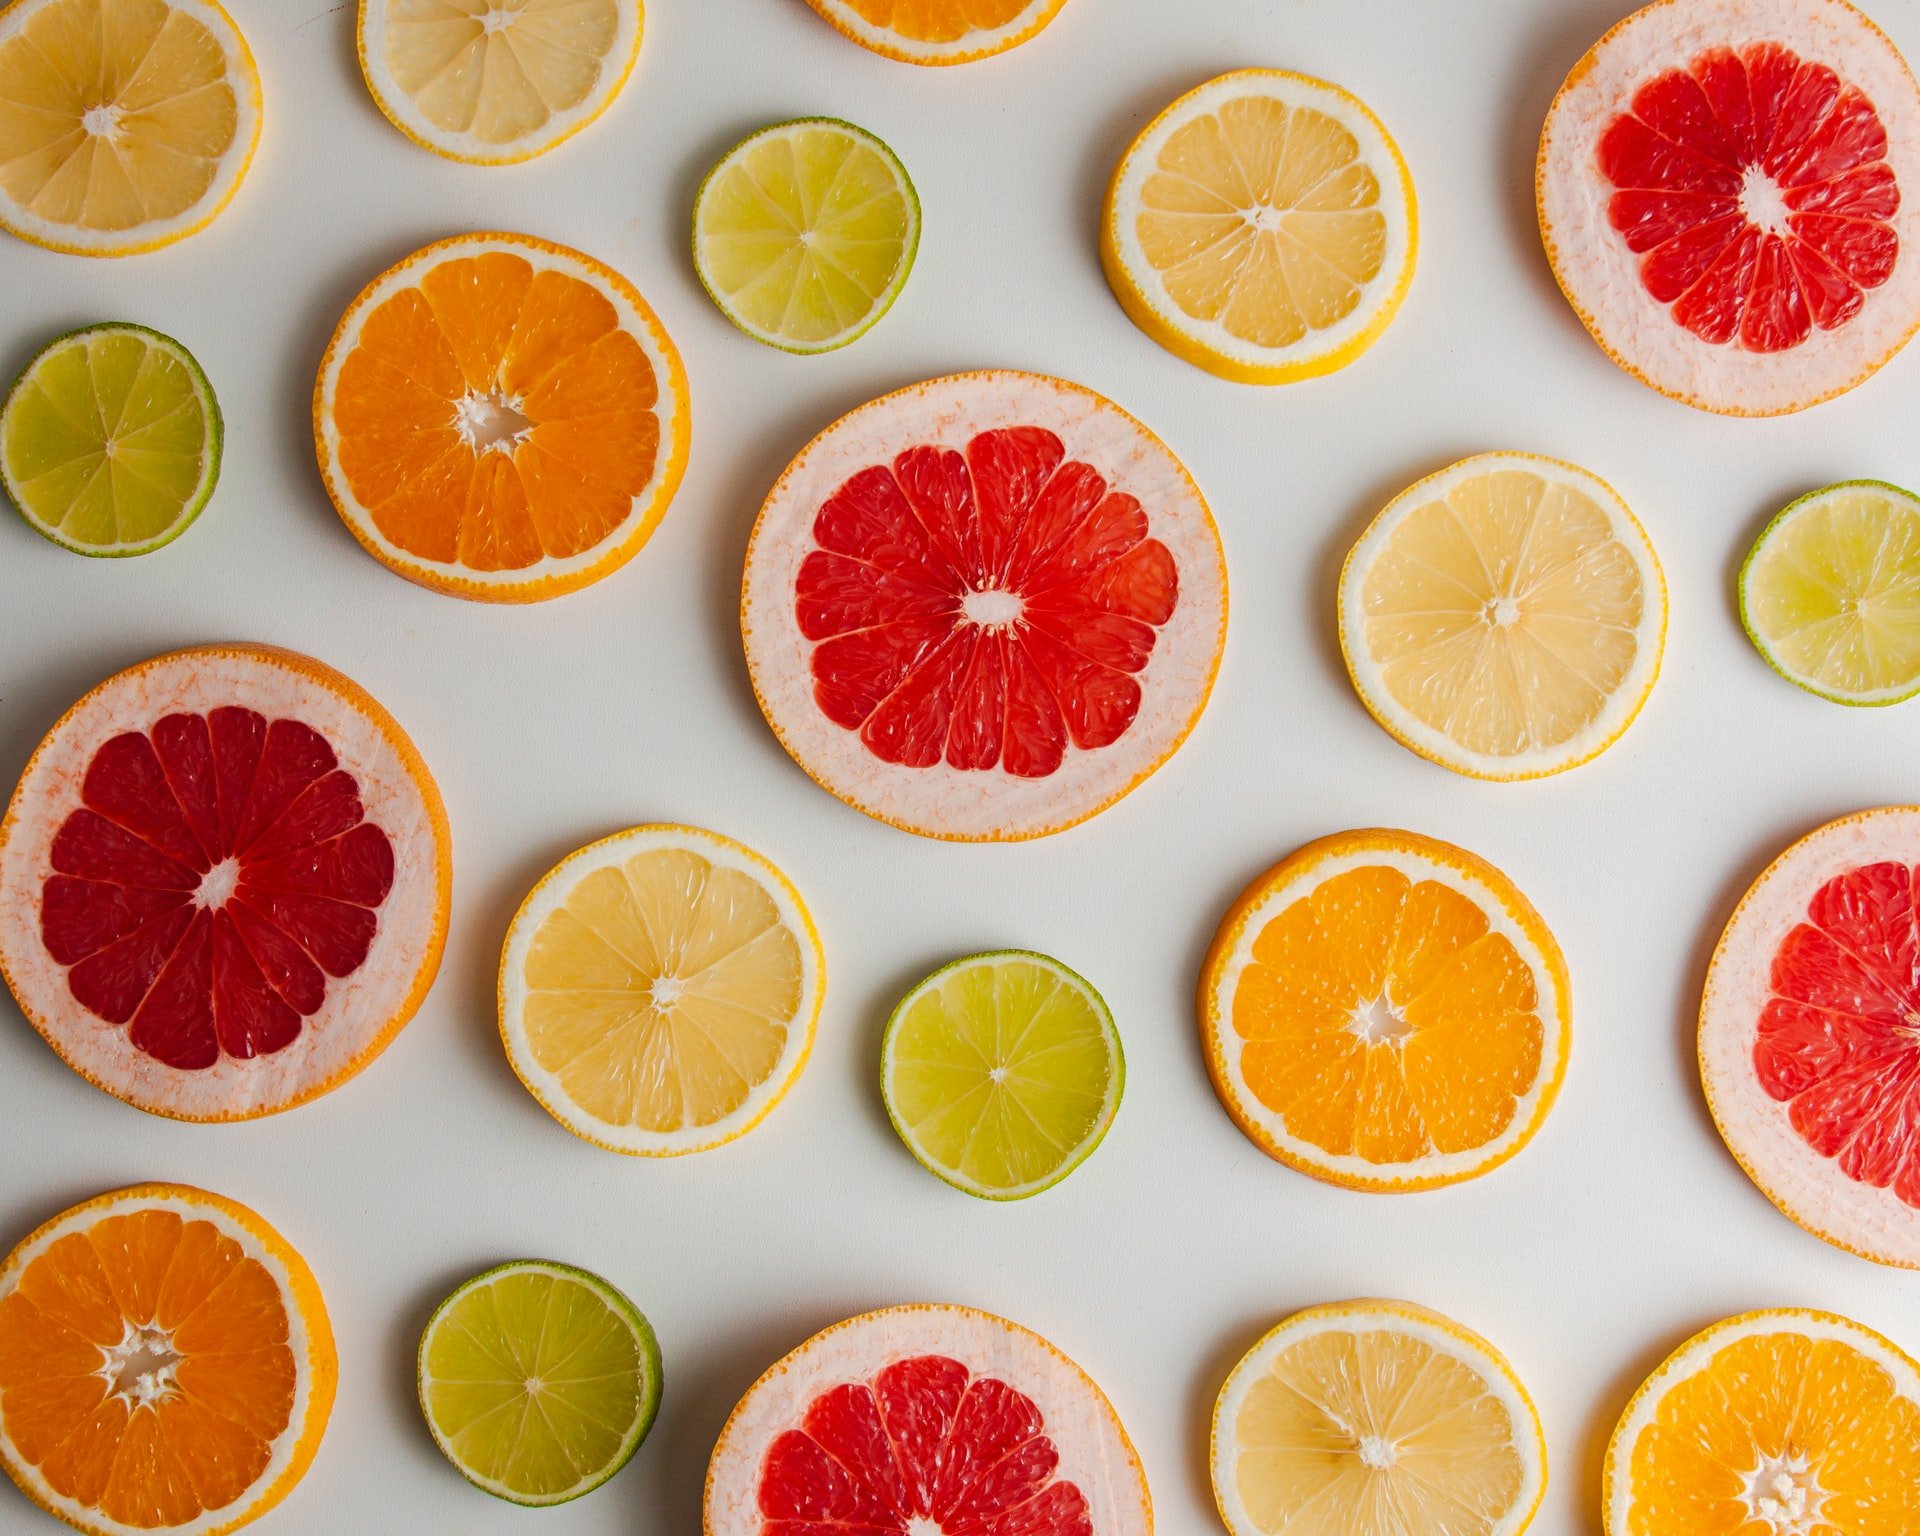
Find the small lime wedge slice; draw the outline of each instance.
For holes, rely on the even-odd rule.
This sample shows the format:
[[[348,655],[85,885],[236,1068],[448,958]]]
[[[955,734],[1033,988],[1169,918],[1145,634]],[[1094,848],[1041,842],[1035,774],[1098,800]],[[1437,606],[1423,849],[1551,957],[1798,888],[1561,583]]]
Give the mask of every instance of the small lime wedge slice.
[[[194,357],[178,341],[135,324],[106,323],[71,332],[48,345],[16,380],[0,409],[0,484],[31,526],[58,545],[97,557],[145,554],[169,543],[191,523],[212,495],[221,462],[222,420],[212,388]]]
[[[663,1371],[656,1337],[646,1319],[622,1293],[592,1273],[550,1261],[517,1261],[488,1270],[463,1284],[437,1309],[423,1333],[418,1356],[418,1391],[428,1426],[438,1446],[465,1478],[488,1493],[528,1507],[561,1504],[593,1491],[620,1470],[645,1438],[658,1409]]]
[[[920,231],[920,202],[904,167],[887,145],[865,130],[832,118],[806,118],[770,126],[742,141],[713,168],[699,189],[694,212],[693,252],[699,277],[722,312],[751,337],[787,351],[815,354],[844,346],[868,330],[893,303],[910,273]]]
[[[1003,950],[958,960],[921,982],[897,1006],[888,1024],[882,1051],[882,1087],[889,1115],[908,1148],[931,1172],[956,1187],[982,1198],[1008,1200],[1031,1196],[1061,1181],[1094,1151],[1115,1117],[1124,1085],[1124,1057],[1112,1017],[1100,995],[1081,977],[1054,959],[1028,952]]]
[[[1920,692],[1920,498],[1894,486],[1874,481],[1851,481],[1827,487],[1794,501],[1773,519],[1746,557],[1739,579],[1739,605],[1745,630],[1765,660],[1787,680],[1821,697],[1848,705],[1881,705],[1899,702]]]

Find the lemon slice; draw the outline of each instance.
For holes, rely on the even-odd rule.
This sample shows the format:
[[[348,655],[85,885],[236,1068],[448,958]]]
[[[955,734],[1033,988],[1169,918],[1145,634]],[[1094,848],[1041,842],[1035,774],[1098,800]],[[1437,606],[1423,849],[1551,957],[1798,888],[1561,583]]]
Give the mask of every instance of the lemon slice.
[[[597,119],[618,94],[634,67],[642,37],[642,0],[361,0],[358,36],[361,67],[376,103],[389,120],[417,143],[448,158],[475,164],[516,164],[547,152]]]
[[[1110,184],[1102,223],[1101,254],[1109,283],[1127,314],[1156,342],[1193,365],[1241,383],[1279,384],[1324,374],[1350,364],[1370,347],[1394,317],[1411,283],[1417,246],[1417,216],[1413,181],[1397,146],[1367,105],[1337,86],[1283,70],[1249,69],[1221,76],[1179,98],[1148,125],[1125,153]]]
[[[1789,681],[1823,698],[1853,706],[1897,703],[1920,692],[1920,498],[1882,482],[1856,481],[1833,485],[1798,499],[1776,516],[1756,542],[1743,565],[1739,581],[1740,612],[1747,633],[1767,663]]]
[[[824,958],[812,920],[794,886],[766,859],[730,839],[686,826],[645,826],[614,835],[572,854],[540,881],[519,909],[505,943],[499,987],[501,1030],[512,1067],[535,1097],[570,1131],[608,1150],[664,1157],[703,1150],[734,1140],[759,1123],[797,1079],[811,1046],[824,986]]]
[[[464,1283],[433,1313],[420,1342],[417,1366],[419,1399],[434,1441],[464,1477],[487,1492],[523,1506],[552,1506],[580,1497],[608,1481],[632,1456],[652,1426],[661,1395],[662,1365],[657,1340],[647,1320],[626,1296],[598,1276],[564,1264],[519,1260],[487,1271]]]
[[[1265,1336],[1232,1370],[1218,1398],[1212,1428],[1212,1472],[1216,1503],[1232,1536],[1512,1536],[1525,1529],[1540,1505],[1548,1473],[1540,1418],[1523,1384],[1497,1350],[1477,1334],[1428,1309],[1397,1301],[1367,1300],[1315,1307],[1295,1314]]]
[[[124,255],[166,246],[204,227],[228,204],[251,161],[261,125],[261,87],[253,59],[236,24],[214,0],[17,0],[0,11],[0,226],[36,244],[83,255]]]
[[[1659,672],[1666,625],[1665,579],[1645,531],[1610,486],[1573,465],[1526,453],[1479,455],[1419,482],[1392,501],[1359,539],[1341,571],[1339,602],[1340,639],[1350,675],[1363,703],[1387,731],[1415,753],[1463,774],[1497,781],[1541,777],[1587,762],[1617,740],[1641,709]]]
[[[903,165],[883,141],[852,124],[829,118],[808,118],[769,126],[736,145],[706,176],[695,204],[693,246],[697,272],[714,302],[734,324],[759,341],[795,353],[825,352],[845,345],[866,332],[888,309],[908,280],[921,229],[918,197]]]

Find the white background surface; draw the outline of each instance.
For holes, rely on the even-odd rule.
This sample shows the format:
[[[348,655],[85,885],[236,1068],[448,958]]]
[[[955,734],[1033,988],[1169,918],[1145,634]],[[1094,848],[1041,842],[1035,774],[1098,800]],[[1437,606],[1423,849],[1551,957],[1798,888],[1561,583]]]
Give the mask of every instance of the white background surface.
[[[228,455],[215,501],[175,546],[138,561],[87,562],[0,517],[0,778],[10,782],[61,709],[118,667],[181,643],[240,637],[306,649],[364,682],[409,729],[442,784],[455,832],[455,917],[441,979],[411,1027],[363,1078],[291,1115],[227,1129],[172,1125],[118,1104],[67,1072],[10,1005],[0,1008],[0,1237],[9,1242],[78,1198],[143,1178],[198,1182],[254,1205],[305,1252],[324,1285],[341,1349],[341,1396],[313,1473],[265,1527],[283,1533],[694,1533],[707,1453],[732,1403],[766,1365],[818,1327],[881,1303],[951,1298],[1002,1312],[1052,1337],[1108,1389],[1144,1455],[1163,1533],[1215,1530],[1203,1451],[1211,1400],[1232,1361],[1294,1307],[1359,1294],[1405,1295],[1478,1327],[1511,1355],[1545,1415],[1553,1476],[1538,1532],[1594,1532],[1603,1441],[1632,1386],[1682,1336],[1735,1309],[1796,1302],[1838,1309],[1920,1347],[1920,1281],[1829,1249],[1780,1217],[1721,1150],[1693,1070],[1693,1013],[1709,949],[1744,884],[1789,840],[1835,814],[1919,795],[1920,706],[1851,712],[1797,692],[1768,671],[1741,637],[1729,593],[1739,557],[1768,515],[1800,492],[1844,476],[1920,481],[1920,350],[1841,401],[1784,421],[1717,420],[1661,399],[1612,368],[1553,288],[1532,221],[1533,146],[1555,84],[1627,0],[1073,0],[1045,34],[1008,57],[944,72],[893,64],[843,41],[798,0],[654,0],[636,76],[588,134],[524,168],[465,169],[409,145],[371,106],[353,58],[351,11],[314,0],[233,0],[266,77],[265,141],[240,197],[210,230],[164,253],[99,264],[0,241],[0,374],[71,325],[127,317],[176,334],[201,357],[226,407]],[[992,364],[1050,370],[1094,386],[1143,418],[1186,460],[1223,526],[1234,595],[1228,654],[1207,718],[1153,782],[1084,828],[1025,847],[938,846],[868,821],[820,792],[782,753],[753,706],[735,627],[740,560],[758,501],[792,453],[844,409],[921,376]],[[693,465],[652,545],[601,586],[534,608],[492,610],[414,588],[364,556],[325,501],[309,444],[310,383],[338,313],[367,279],[428,239],[481,227],[519,228],[585,248],[631,274],[684,350],[693,390]],[[1451,838],[1503,865],[1555,926],[1573,969],[1576,1040],[1567,1088],[1539,1140],[1492,1177],[1445,1193],[1377,1198],[1327,1188],[1264,1159],[1217,1107],[1196,1045],[1190,993],[1211,930],[1242,883],[1308,837],[1383,822]],[[503,928],[528,885],[575,845],[651,818],[710,824],[768,853],[808,894],[828,945],[828,998],[813,1062],[789,1100],[742,1143],[675,1163],[628,1161],[572,1139],[515,1083],[496,1039],[493,982]],[[1665,672],[1641,721],[1596,763],[1533,786],[1481,785],[1422,763],[1390,742],[1352,697],[1333,639],[1333,582],[1346,547],[1393,492],[1460,455],[1501,446],[1572,457],[1617,485],[1649,527],[1667,568],[1673,613]],[[1257,63],[1323,74],[1369,99],[1412,160],[1424,215],[1419,273],[1402,316],[1366,359],[1330,380],[1267,391],[1219,382],[1161,353],[1122,317],[1096,265],[1097,202],[1124,144],[1173,95],[1226,68]],[[1061,1188],[1011,1209],[970,1200],[924,1174],[888,1130],[875,1084],[879,1029],[899,993],[951,956],[1002,944],[1055,952],[1105,990],[1129,1053],[1128,1095],[1105,1146]],[[668,1387],[654,1435],[615,1482],[565,1510],[528,1515],[471,1490],[435,1454],[413,1403],[412,1350],[430,1306],[466,1274],[519,1254],[580,1262],[628,1289],[661,1333]],[[915,175],[927,217],[917,269],[892,314],[843,353],[792,359],[736,334],[700,293],[685,248],[692,190],[721,151],[762,123],[822,111],[885,136]],[[1879,17],[1911,57],[1920,56],[1920,5],[1878,0]],[[46,1525],[4,1487],[0,1528]]]

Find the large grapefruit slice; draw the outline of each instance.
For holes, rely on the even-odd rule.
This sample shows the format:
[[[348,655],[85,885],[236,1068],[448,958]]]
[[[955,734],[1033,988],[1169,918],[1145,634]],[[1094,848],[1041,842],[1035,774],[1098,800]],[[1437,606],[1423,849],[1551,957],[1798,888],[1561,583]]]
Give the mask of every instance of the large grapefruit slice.
[[[1713,956],[1702,1000],[1698,1051],[1708,1104],[1731,1152],[1763,1191],[1794,1221],[1831,1243],[1883,1263],[1920,1269],[1920,921],[1914,888],[1920,877],[1920,807],[1888,807],[1855,814],[1824,826],[1788,849],[1762,874],[1737,907]]]
[[[1536,193],[1544,244],[1561,286],[1596,339],[1616,362],[1661,392],[1708,410],[1749,416],[1794,412],[1850,389],[1881,367],[1920,326],[1920,90],[1892,42],[1846,0],[1659,0],[1616,26],[1574,68],[1549,111],[1538,159]]]
[[[776,1363],[746,1394],[724,1427],[709,1464],[704,1513],[704,1536],[1151,1536],[1151,1499],[1139,1460],[1108,1400],[1082,1370],[1038,1335],[990,1314],[959,1306],[917,1304],[868,1313],[825,1330]]]
[[[1139,422],[1090,390],[1046,376],[1000,371],[942,377],[880,398],[842,418],[801,451],[767,497],[749,544],[742,604],[743,635],[754,688],[770,725],[801,766],[830,792],[869,815],[923,835],[958,840],[1015,840],[1049,834],[1088,818],[1128,793],[1172,755],[1199,719],[1217,670],[1226,628],[1226,575],[1218,534],[1203,498],[1177,458]]]
[[[248,1118],[289,1108],[335,1087],[378,1054],[416,1010],[439,966],[450,896],[449,838],[443,806],[426,766],[392,717],[356,684],[312,659],[260,646],[214,645],[161,656],[108,679],[65,714],[29,761],[0,830],[0,968],[27,1016],[73,1069],[112,1094],[153,1113],[194,1121]]]

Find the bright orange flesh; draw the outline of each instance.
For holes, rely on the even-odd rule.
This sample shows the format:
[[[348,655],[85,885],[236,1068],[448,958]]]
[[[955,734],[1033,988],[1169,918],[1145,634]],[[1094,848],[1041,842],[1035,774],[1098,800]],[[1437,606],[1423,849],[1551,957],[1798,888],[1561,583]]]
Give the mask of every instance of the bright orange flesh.
[[[913,41],[935,43],[953,42],[973,32],[989,31],[1005,26],[1030,7],[1031,0],[847,0],[850,9],[874,26],[885,28]]]

